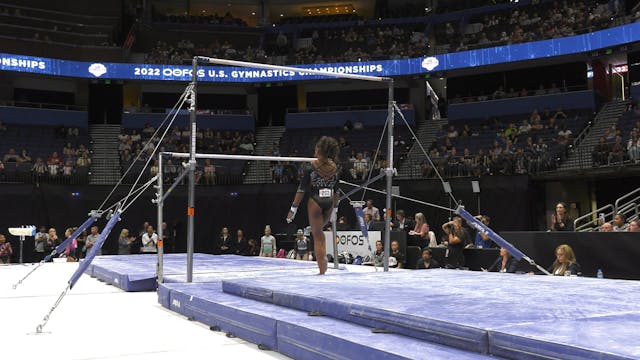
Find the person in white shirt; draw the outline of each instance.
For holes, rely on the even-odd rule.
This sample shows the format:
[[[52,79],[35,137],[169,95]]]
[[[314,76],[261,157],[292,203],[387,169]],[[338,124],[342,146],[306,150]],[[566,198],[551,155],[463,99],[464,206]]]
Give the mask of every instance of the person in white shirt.
[[[373,205],[373,200],[369,199],[368,198],[366,205],[366,206],[363,210],[363,212],[366,216],[366,214],[370,214],[372,219],[375,221],[380,221],[381,218],[380,215],[379,209],[374,206]]]
[[[157,248],[158,236],[154,231],[154,226],[148,225],[146,231],[142,236],[142,245],[141,252],[149,253],[152,252],[157,252]]]

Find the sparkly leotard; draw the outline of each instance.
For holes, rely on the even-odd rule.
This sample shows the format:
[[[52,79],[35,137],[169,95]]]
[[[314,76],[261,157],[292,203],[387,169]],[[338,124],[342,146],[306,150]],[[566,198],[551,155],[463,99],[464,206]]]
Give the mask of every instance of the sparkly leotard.
[[[328,176],[322,176],[313,165],[306,165],[304,171],[302,179],[298,188],[298,192],[308,192],[311,199],[317,203],[324,212],[328,211],[333,207],[335,191],[336,191],[339,180],[338,170],[337,168]]]

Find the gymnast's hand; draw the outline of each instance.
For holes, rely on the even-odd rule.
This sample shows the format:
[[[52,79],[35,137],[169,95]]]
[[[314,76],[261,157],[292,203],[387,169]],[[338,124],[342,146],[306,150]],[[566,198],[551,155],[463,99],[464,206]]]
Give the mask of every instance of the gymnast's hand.
[[[286,218],[287,223],[291,223],[295,217],[295,216],[297,212],[298,207],[296,206],[292,206]]]

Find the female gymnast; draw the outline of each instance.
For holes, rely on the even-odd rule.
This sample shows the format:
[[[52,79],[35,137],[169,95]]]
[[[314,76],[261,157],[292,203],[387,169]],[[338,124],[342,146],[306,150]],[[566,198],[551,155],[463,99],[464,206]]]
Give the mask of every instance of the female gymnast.
[[[339,145],[335,138],[324,136],[317,141],[314,156],[318,159],[313,161],[304,170],[303,176],[286,219],[288,223],[292,222],[304,197],[305,193],[309,194],[307,205],[309,221],[314,239],[314,249],[320,275],[324,274],[327,269],[326,247],[323,227],[329,220],[335,221],[337,211],[338,197],[336,193],[339,180],[339,169],[335,161],[339,153]]]

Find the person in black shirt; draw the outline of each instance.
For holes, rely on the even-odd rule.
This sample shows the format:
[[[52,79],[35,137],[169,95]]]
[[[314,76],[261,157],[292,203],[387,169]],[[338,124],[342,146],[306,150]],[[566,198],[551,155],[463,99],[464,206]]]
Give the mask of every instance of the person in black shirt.
[[[231,253],[238,255],[244,256],[248,255],[248,245],[249,247],[247,240],[244,236],[243,230],[242,229],[238,229],[237,231],[237,235],[235,241],[233,242],[232,251]]]
[[[556,206],[555,210],[551,217],[551,231],[573,231],[574,229],[573,219],[570,218],[568,214],[568,207],[564,202],[559,202]]]
[[[424,248],[422,251],[422,258],[418,260],[416,267],[416,269],[429,269],[440,268],[440,264],[434,259],[431,258],[431,250],[428,248]]]
[[[404,268],[405,266],[405,256],[400,250],[398,241],[392,241],[391,246],[391,250],[390,257],[394,257],[396,259],[397,263],[396,268]]]
[[[469,236],[466,230],[462,226],[462,219],[456,216],[450,221],[442,225],[443,230],[447,236],[447,250],[445,255],[447,268],[459,268],[464,266],[464,259],[463,250],[465,246],[469,241]]]
[[[505,248],[500,248],[500,256],[496,259],[492,265],[487,271],[492,272],[498,272],[515,273],[518,263]]]

